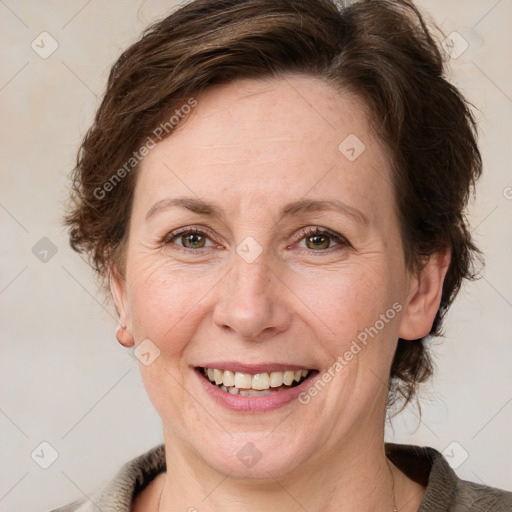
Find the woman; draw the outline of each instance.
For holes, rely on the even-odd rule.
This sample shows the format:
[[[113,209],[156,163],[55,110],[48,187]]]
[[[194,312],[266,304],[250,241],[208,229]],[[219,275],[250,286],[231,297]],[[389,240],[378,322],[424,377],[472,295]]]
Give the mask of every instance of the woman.
[[[432,371],[424,339],[440,332],[442,320],[465,278],[471,279],[476,250],[464,214],[469,194],[482,169],[473,117],[462,95],[444,79],[441,53],[411,2],[365,1],[342,8],[327,0],[195,0],[149,28],[139,41],[125,51],[111,70],[107,90],[94,123],[83,142],[75,169],[73,205],[67,217],[73,249],[87,253],[97,272],[108,284],[119,317],[118,342],[135,350],[147,392],[164,424],[164,443],[126,464],[92,499],[80,499],[58,510],[175,511],[259,510],[510,511],[512,493],[460,480],[435,449],[383,443],[386,409],[402,398],[406,404]]]

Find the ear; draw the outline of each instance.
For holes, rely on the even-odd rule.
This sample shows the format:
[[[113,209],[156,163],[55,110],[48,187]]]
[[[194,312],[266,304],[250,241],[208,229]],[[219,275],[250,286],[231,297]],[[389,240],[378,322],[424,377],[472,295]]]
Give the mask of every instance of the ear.
[[[436,253],[430,257],[429,261],[419,273],[411,279],[410,283],[408,299],[399,329],[399,337],[408,340],[415,340],[426,336],[430,331],[441,302],[444,280],[450,264],[450,252],[448,250],[444,252]]]
[[[131,319],[129,313],[126,289],[126,282],[113,267],[109,267],[109,276],[110,288],[119,320],[120,324],[116,331],[116,337],[120,344],[126,347],[134,346],[134,340]]]

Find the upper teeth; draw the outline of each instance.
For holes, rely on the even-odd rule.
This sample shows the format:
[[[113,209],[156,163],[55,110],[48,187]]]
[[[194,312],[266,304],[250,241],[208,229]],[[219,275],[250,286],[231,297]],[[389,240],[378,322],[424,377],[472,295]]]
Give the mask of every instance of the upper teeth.
[[[265,373],[251,374],[247,373],[226,371],[214,368],[204,368],[203,371],[210,381],[214,382],[218,385],[223,385],[226,387],[234,387],[240,389],[244,389],[265,390],[271,388],[276,388],[285,385],[291,385],[294,381],[298,382],[309,374],[309,370],[303,370]]]

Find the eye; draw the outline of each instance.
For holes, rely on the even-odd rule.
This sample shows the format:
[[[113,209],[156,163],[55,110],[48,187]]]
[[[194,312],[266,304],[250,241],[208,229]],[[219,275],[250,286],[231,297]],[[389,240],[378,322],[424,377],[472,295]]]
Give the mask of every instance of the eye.
[[[296,235],[296,240],[305,240],[306,248],[309,252],[322,252],[331,248],[331,240],[335,240],[337,244],[346,247],[350,247],[350,243],[342,236],[327,229],[317,226],[313,228],[309,227],[302,230]]]
[[[196,228],[182,228],[167,235],[162,242],[163,244],[174,243],[175,238],[183,244],[174,244],[185,250],[193,250],[202,249],[215,246],[215,244],[208,246],[205,245],[207,240],[209,240],[211,235],[207,232]]]

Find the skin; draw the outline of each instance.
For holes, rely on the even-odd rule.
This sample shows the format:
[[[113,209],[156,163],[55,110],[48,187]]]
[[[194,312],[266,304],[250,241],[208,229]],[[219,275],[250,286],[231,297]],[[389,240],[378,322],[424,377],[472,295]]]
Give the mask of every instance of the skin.
[[[349,511],[392,510],[391,475],[383,449],[388,375],[398,337],[416,339],[428,333],[438,308],[449,255],[435,254],[422,271],[408,271],[404,260],[388,156],[371,127],[365,106],[359,99],[316,78],[290,75],[279,79],[238,81],[206,90],[190,116],[144,158],[138,173],[127,243],[124,276],[111,269],[111,288],[122,326],[121,342],[128,347],[149,338],[161,352],[151,365],[139,365],[148,395],[163,421],[167,468],[134,501],[135,512],[156,510],[162,494],[160,510],[240,511],[297,510]],[[295,400],[275,411],[250,413],[230,411],[215,403],[202,389],[192,367],[208,361],[233,360],[249,363],[276,362],[327,370],[362,330],[373,325],[396,302],[403,308],[306,406]],[[336,199],[360,211],[367,221],[336,211],[312,212],[293,217],[279,217],[284,204],[301,199]],[[165,209],[145,219],[147,212],[160,200],[180,196],[198,197],[219,204],[225,217],[211,218],[177,207]],[[401,511],[417,510],[425,489],[392,466],[397,503]],[[190,240],[165,236],[183,226],[209,230],[203,250],[196,240],[187,253],[183,246]],[[327,236],[317,249],[311,235],[294,238],[303,227],[323,227],[345,237],[347,244]],[[366,148],[355,161],[349,161],[337,147],[350,134],[356,134]],[[249,441],[263,454],[251,469],[242,465],[236,453]],[[250,264],[235,249],[248,237],[254,238],[263,252]]]

